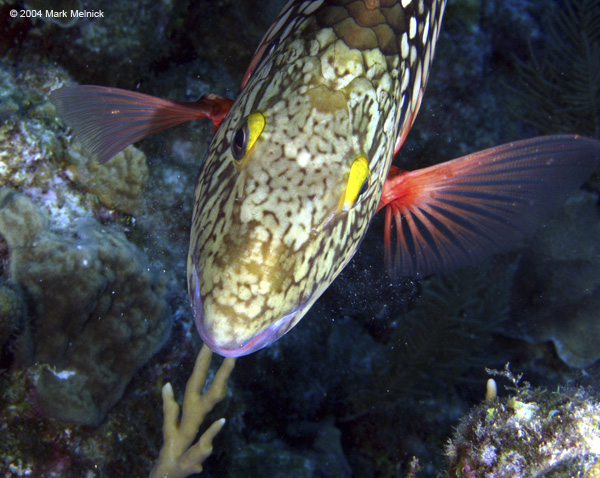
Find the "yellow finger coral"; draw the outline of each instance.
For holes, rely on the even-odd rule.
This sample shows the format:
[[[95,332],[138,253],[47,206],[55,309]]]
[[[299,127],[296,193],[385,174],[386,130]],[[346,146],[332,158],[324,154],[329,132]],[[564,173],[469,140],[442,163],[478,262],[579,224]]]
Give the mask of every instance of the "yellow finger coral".
[[[224,418],[215,421],[202,435],[197,442],[193,443],[206,414],[212,410],[215,405],[225,397],[227,389],[227,382],[235,363],[235,358],[226,358],[217,372],[207,392],[202,394],[212,354],[211,350],[205,344],[199,353],[191,376],[187,383],[183,401],[183,407],[181,420],[179,420],[180,406],[175,402],[172,386],[168,382],[162,389],[164,419],[163,426],[164,443],[161,449],[158,462],[150,473],[150,478],[184,478],[194,473],[203,471],[202,464],[212,451],[212,441],[226,422]]]

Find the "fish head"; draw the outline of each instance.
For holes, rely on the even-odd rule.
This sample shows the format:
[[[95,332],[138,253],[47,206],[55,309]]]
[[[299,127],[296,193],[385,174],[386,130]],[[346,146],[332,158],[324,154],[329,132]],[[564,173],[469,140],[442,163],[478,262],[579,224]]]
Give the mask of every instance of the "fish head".
[[[402,141],[418,109],[433,51],[432,38],[436,38],[444,2],[395,2],[388,8],[372,2],[315,1],[309,2],[290,2],[264,39],[244,81],[244,87],[213,138],[196,186],[188,265],[188,288],[197,326],[202,338],[215,352],[225,356],[241,356],[265,347],[290,330],[304,315],[354,255],[377,208],[396,145]]]
[[[373,179],[370,165],[357,140],[345,92],[323,85],[303,83],[289,86],[293,94],[260,102],[251,108],[236,112],[236,104],[217,133],[198,181],[188,266],[189,293],[198,329],[204,341],[216,352],[225,356],[245,355],[268,345],[290,330],[331,283],[355,252],[374,212],[381,193],[381,184]]]

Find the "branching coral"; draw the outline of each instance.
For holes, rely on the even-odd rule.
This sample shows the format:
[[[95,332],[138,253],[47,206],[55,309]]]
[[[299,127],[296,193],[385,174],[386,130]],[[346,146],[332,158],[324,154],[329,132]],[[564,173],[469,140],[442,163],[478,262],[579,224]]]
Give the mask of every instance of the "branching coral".
[[[169,382],[162,389],[164,419],[163,426],[164,445],[161,449],[158,462],[150,474],[150,478],[184,478],[194,473],[198,473],[203,470],[202,463],[212,452],[212,441],[226,422],[223,418],[216,421],[204,432],[196,443],[193,442],[206,415],[219,402],[225,397],[227,389],[227,382],[235,363],[235,358],[227,358],[223,362],[206,393],[202,393],[211,359],[212,353],[205,344],[199,353],[191,376],[187,383],[184,396],[181,420],[179,420],[180,407],[175,400],[173,390]]]

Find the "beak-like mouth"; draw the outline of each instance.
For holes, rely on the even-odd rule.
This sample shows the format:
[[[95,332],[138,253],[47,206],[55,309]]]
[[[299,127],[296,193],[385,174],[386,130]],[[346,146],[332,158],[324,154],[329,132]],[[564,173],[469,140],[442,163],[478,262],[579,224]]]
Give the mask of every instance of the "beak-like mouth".
[[[218,343],[214,340],[214,336],[204,317],[204,310],[201,298],[197,271],[194,266],[193,277],[193,283],[189,285],[191,307],[193,312],[197,329],[204,343],[214,352],[224,357],[238,357],[250,354],[263,348],[274,342],[291,329],[296,322],[296,318],[303,308],[302,304],[295,310],[281,318],[254,336],[240,343],[233,341],[229,343]]]
[[[295,313],[282,318],[264,330],[241,345],[235,344],[217,345],[212,341],[211,334],[204,329],[202,321],[196,318],[196,323],[202,339],[207,346],[216,353],[224,357],[238,357],[250,354],[259,350],[273,343],[289,330],[290,326],[286,327],[286,324],[292,324]]]

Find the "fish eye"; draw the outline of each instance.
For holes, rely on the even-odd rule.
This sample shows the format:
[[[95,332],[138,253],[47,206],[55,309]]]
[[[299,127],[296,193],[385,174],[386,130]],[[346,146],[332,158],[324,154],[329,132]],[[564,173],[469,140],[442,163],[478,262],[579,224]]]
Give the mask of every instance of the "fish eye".
[[[265,125],[265,119],[263,114],[259,112],[254,112],[242,119],[242,120],[233,134],[231,144],[231,149],[234,158],[239,165],[251,149],[262,132]]]
[[[245,152],[248,135],[248,131],[247,123],[245,122],[238,127],[233,136],[232,146],[232,153],[235,159],[239,161],[243,156]]]
[[[367,191],[370,184],[370,173],[368,161],[365,156],[360,156],[353,161],[350,171],[342,207],[342,211],[347,211],[356,204],[359,198]]]

